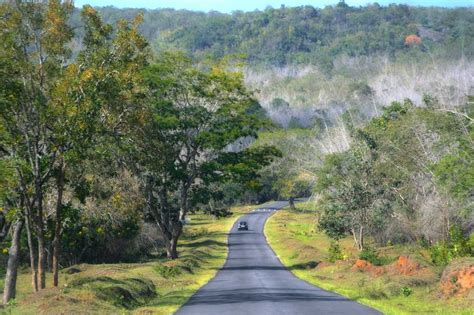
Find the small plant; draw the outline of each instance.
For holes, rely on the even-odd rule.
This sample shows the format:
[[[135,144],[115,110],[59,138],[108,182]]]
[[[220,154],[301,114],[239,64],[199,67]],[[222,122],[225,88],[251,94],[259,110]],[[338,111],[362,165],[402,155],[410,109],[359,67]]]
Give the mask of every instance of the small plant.
[[[7,303],[8,306],[15,306],[17,305],[17,301],[14,297],[13,299],[10,299]]]
[[[336,241],[332,241],[328,250],[329,255],[328,256],[328,260],[333,263],[337,261],[338,260],[342,260],[344,259],[344,255],[338,242]]]
[[[402,287],[401,290],[401,294],[406,297],[410,296],[413,292],[413,290],[411,288],[407,287]]]
[[[430,247],[430,243],[426,238],[425,236],[422,236],[420,240],[418,241],[420,246],[423,248],[428,248]]]
[[[431,260],[435,265],[443,266],[448,264],[453,259],[457,257],[466,257],[473,256],[474,252],[472,246],[468,237],[465,237],[460,227],[458,226],[452,226],[450,230],[450,242],[439,242],[434,245],[430,248],[430,252]]]
[[[154,267],[154,270],[160,275],[164,278],[173,278],[181,274],[182,272],[180,268],[178,267],[173,267],[167,266],[160,264],[158,264],[158,265]]]
[[[370,247],[365,247],[359,254],[359,258],[370,262],[371,263],[375,265],[382,265],[382,260],[378,255],[375,249],[374,249]]]
[[[430,250],[430,254],[431,260],[435,265],[442,266],[446,265],[453,259],[452,254],[447,244],[443,242],[439,242],[431,247]]]

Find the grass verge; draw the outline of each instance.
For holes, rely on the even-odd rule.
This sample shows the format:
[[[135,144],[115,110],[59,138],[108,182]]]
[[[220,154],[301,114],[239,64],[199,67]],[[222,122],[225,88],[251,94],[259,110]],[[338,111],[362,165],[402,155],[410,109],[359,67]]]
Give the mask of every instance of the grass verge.
[[[252,206],[232,208],[232,215],[226,218],[217,220],[208,215],[201,214],[191,215],[190,224],[186,226],[184,234],[178,246],[180,257],[176,260],[158,259],[142,263],[130,264],[104,264],[98,265],[82,264],[62,271],[60,275],[60,288],[50,288],[43,290],[36,294],[31,293],[31,279],[28,270],[21,272],[18,280],[17,299],[2,312],[9,314],[105,314],[172,314],[192,296],[196,291],[210,280],[223,265],[227,256],[227,233],[238,217],[249,211]],[[52,280],[49,276],[46,283],[51,284]]]
[[[387,246],[378,250],[386,262],[393,262],[401,255],[407,255],[419,262],[423,265],[425,271],[416,275],[408,275],[387,274],[376,276],[351,269],[358,255],[350,238],[342,239],[340,243],[345,259],[334,263],[328,262],[330,239],[317,229],[317,212],[311,204],[306,203],[297,205],[299,209],[307,209],[292,211],[288,209],[278,212],[269,219],[265,227],[265,234],[269,243],[283,264],[289,268],[297,277],[324,289],[336,292],[342,295],[379,310],[386,314],[473,314],[472,307],[474,302],[470,296],[454,297],[447,299],[441,297],[439,289],[439,280],[443,269],[429,264],[427,253],[422,248],[405,246]]]

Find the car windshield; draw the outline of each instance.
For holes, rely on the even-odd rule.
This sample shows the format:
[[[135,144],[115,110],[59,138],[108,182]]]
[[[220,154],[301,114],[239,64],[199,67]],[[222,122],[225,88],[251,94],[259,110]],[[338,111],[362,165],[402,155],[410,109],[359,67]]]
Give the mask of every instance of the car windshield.
[[[240,223],[241,226],[245,226],[246,224],[246,222],[240,222]]]

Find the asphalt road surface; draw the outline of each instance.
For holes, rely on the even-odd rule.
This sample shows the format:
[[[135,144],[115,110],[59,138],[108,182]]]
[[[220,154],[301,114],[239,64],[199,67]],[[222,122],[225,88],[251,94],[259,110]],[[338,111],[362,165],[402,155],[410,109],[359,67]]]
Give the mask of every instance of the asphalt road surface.
[[[345,298],[337,294],[323,290],[295,277],[290,271],[283,266],[267,242],[263,232],[265,222],[274,212],[287,205],[287,202],[276,202],[244,215],[233,227],[228,238],[229,252],[227,260],[224,266],[210,282],[199,290],[190,299],[176,314],[181,315],[193,315],[256,314],[260,315],[291,314],[380,314],[379,312]],[[237,231],[237,225],[239,221],[248,221],[249,231]]]

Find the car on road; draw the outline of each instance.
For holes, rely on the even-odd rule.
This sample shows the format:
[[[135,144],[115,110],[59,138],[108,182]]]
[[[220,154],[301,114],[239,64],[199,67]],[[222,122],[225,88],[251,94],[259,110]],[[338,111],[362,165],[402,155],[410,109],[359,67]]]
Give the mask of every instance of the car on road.
[[[247,222],[243,221],[239,222],[238,227],[239,232],[241,230],[248,230],[248,226]]]

